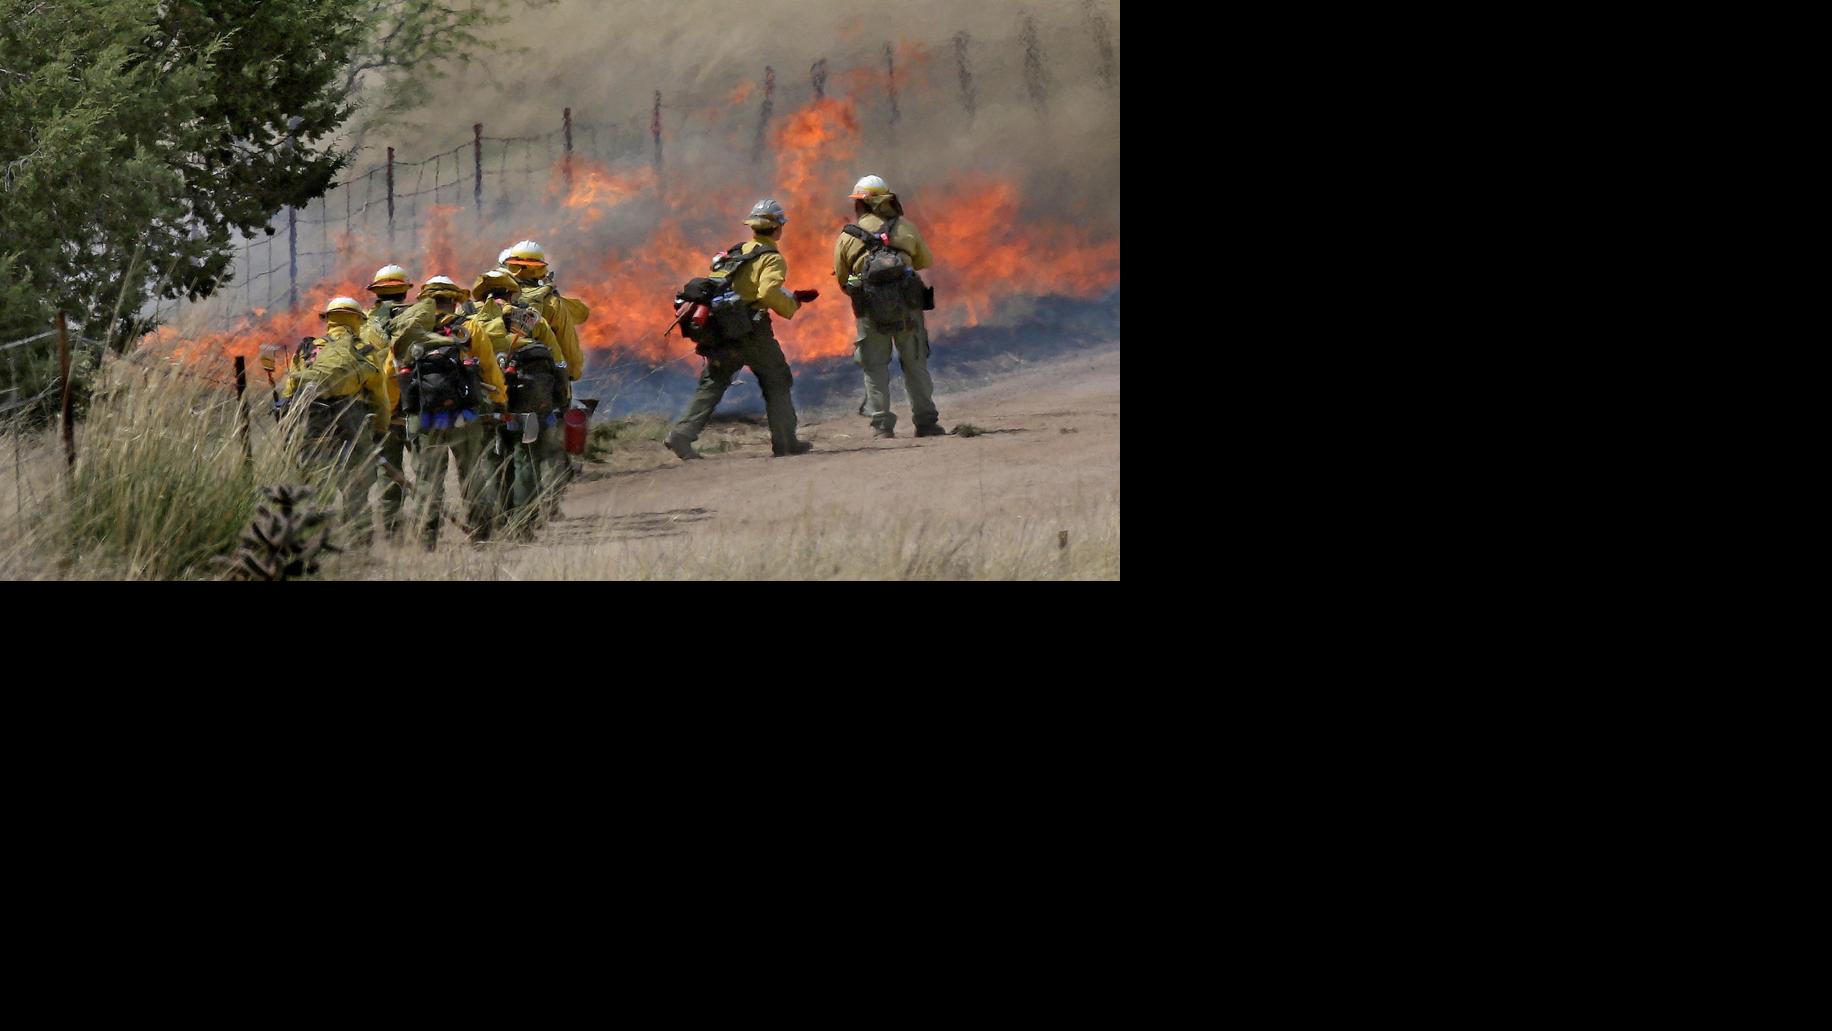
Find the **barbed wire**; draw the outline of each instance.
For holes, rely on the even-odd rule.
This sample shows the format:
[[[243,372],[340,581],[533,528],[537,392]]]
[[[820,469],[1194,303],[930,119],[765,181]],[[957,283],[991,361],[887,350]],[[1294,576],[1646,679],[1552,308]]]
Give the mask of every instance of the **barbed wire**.
[[[475,123],[469,136],[456,144],[417,159],[379,162],[331,182],[321,195],[294,211],[293,226],[318,227],[326,245],[322,250],[299,252],[293,243],[293,261],[284,267],[274,261],[275,226],[263,237],[246,238],[230,252],[239,253],[246,271],[240,281],[246,306],[252,306],[254,283],[268,280],[267,305],[273,306],[276,273],[286,268],[292,278],[288,289],[296,293],[330,277],[331,258],[348,257],[356,229],[371,232],[374,207],[407,204],[407,216],[388,219],[390,234],[400,228],[417,236],[423,228],[417,200],[431,195],[434,204],[491,204],[498,212],[507,199],[501,187],[508,176],[519,175],[525,184],[585,152],[600,159],[633,156],[654,147],[656,163],[661,161],[660,128],[675,145],[718,138],[726,113],[751,115],[753,90],[735,89],[656,91],[655,105],[618,119],[591,121],[572,120],[568,107],[565,127],[516,135],[485,135]],[[771,84],[777,109],[832,95],[827,90],[829,58],[842,59],[885,80],[884,97],[862,91],[854,96],[897,103],[889,69],[879,65],[875,46],[845,55],[826,55],[809,64],[807,78],[792,76]],[[982,48],[1023,45],[1031,62],[1036,41],[1019,35],[990,41],[972,40],[962,31],[944,40],[923,44],[937,64],[930,74],[939,94],[947,89],[946,54],[954,54],[960,79],[959,105],[969,118],[985,103],[970,75],[968,41]],[[391,167],[396,173],[415,168],[415,181],[411,190],[377,196],[375,179]],[[1109,90],[1116,89],[1117,68],[1109,68],[1111,43],[1105,24],[1090,24],[1103,62],[1100,75]],[[298,259],[324,259],[318,278],[306,280],[297,273]],[[1027,73],[1022,88],[1043,115],[1039,90],[1046,88]],[[242,316],[226,304],[220,316],[205,318],[228,326]],[[266,269],[255,273],[254,249],[268,246]],[[332,213],[333,198],[343,191],[345,212],[340,217]],[[342,221],[344,237],[333,245],[330,226]],[[235,279],[232,274],[228,290],[212,289],[211,298],[229,298]],[[484,183],[496,183],[494,201],[484,200]],[[511,151],[521,147],[520,168],[510,168]],[[571,134],[563,151],[556,156],[556,139]],[[534,146],[545,146],[545,160],[536,164]],[[357,205],[353,190],[364,188],[364,200]],[[433,171],[431,187],[424,184],[429,164]],[[466,184],[473,186],[472,197],[464,197]],[[449,175],[443,165],[452,158]]]

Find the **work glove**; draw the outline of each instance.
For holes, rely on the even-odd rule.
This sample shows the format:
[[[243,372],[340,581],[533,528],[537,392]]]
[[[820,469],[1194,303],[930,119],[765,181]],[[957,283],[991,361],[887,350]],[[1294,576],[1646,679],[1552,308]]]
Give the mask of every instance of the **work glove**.
[[[809,303],[816,299],[819,295],[818,290],[810,289],[792,291],[791,296],[799,303]]]

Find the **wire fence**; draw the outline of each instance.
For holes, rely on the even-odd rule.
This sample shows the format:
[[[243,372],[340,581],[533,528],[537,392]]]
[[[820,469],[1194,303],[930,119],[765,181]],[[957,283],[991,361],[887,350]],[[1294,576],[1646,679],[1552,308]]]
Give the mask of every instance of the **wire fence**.
[[[774,113],[829,95],[829,56],[812,59],[801,76],[764,67],[755,82],[723,93],[654,89],[641,109],[609,121],[580,122],[566,106],[546,130],[496,135],[486,133],[486,123],[473,123],[468,139],[433,154],[407,161],[385,146],[385,158],[332,183],[322,196],[270,223],[266,232],[238,243],[229,276],[202,302],[157,299],[143,316],[146,326],[162,325],[187,305],[207,305],[203,324],[228,330],[244,323],[255,310],[297,309],[301,295],[357,260],[357,243],[383,233],[391,248],[399,238],[417,242],[433,205],[468,205],[478,217],[509,212],[514,200],[558,172],[570,186],[578,155],[608,164],[645,161],[661,172],[667,140],[690,152],[694,143],[723,139],[735,119],[755,120],[754,153],[763,143]],[[932,82],[942,87],[924,97],[956,107],[969,121],[995,100],[1022,100],[1046,118],[1055,86],[1037,29],[1028,13],[1021,12],[1018,34],[984,43],[961,31],[925,49]],[[833,60],[867,73],[849,79],[855,97],[876,101],[894,126],[912,105],[908,91],[900,93],[896,46],[889,42]],[[1118,90],[1117,54],[1105,16],[1091,3],[1084,10],[1081,41],[1094,43],[1096,80],[1111,93]],[[975,72],[987,63],[1002,68],[1022,66],[1021,81]],[[55,334],[51,331],[0,344],[0,353],[27,346]]]

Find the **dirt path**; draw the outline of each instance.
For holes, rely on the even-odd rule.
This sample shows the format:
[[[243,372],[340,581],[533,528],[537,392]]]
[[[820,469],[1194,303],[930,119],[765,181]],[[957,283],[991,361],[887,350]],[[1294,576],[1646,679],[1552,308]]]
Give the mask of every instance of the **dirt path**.
[[[545,529],[542,543],[563,545],[701,534],[711,527],[752,531],[790,525],[811,511],[967,519],[1036,515],[1102,498],[1117,500],[1119,487],[1120,361],[1116,347],[1033,364],[996,380],[936,396],[944,428],[970,424],[984,432],[972,437],[913,438],[907,401],[896,402],[898,438],[874,441],[868,421],[853,413],[828,413],[818,422],[804,415],[799,435],[816,446],[808,455],[778,459],[770,457],[767,430],[759,423],[715,423],[699,443],[705,460],[682,463],[657,442],[622,443],[607,463],[586,465],[585,477],[568,492],[563,508],[566,518]]]

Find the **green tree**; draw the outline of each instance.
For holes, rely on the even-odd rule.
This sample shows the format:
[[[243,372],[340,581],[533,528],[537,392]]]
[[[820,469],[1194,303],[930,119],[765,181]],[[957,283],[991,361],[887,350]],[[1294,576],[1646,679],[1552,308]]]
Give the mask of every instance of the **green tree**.
[[[137,0],[0,0],[0,343],[42,331],[59,309],[70,314],[71,331],[124,348],[146,328],[138,313],[155,298],[206,297],[229,278],[235,236],[266,232],[275,213],[321,194],[349,156],[327,144],[352,111],[342,87],[345,70],[365,33],[358,0],[170,0],[153,6]]]

